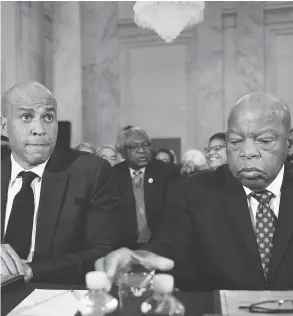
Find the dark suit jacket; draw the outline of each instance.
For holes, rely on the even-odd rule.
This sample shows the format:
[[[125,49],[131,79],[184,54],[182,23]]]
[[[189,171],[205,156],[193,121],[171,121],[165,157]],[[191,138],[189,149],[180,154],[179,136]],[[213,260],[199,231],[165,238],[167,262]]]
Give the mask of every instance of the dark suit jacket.
[[[264,277],[257,245],[256,238],[250,216],[245,192],[241,184],[232,176],[227,165],[225,165],[212,172],[203,173],[187,179],[184,185],[174,188],[169,197],[176,196],[173,200],[175,207],[169,216],[164,219],[164,223],[152,242],[144,248],[174,259],[177,269],[173,271],[178,282],[177,286],[190,290],[211,290],[215,289],[278,290],[293,289],[293,170],[286,167],[281,192],[281,197],[278,220],[276,224],[270,269],[267,283]],[[196,278],[193,283],[188,282],[188,277],[181,268],[183,262],[189,262]]]
[[[84,280],[84,273],[94,268],[94,261],[116,247],[119,239],[116,223],[118,208],[118,199],[117,188],[110,179],[111,175],[111,168],[108,162],[93,155],[70,149],[61,153],[56,151],[52,155],[47,164],[43,175],[36,230],[35,256],[31,265],[34,276],[33,281],[38,282],[61,283],[79,283]],[[2,194],[1,198],[2,232],[4,223],[8,187],[11,171],[11,163],[10,156],[2,162],[1,183]]]
[[[157,160],[152,160],[147,166],[145,170],[144,181],[144,191],[145,209],[148,226],[152,234],[154,233],[157,228],[163,212],[166,188],[169,184],[179,178],[180,174],[180,169],[179,165],[165,163]],[[135,247],[138,234],[137,233],[137,229],[136,208],[131,176],[129,168],[125,161],[113,166],[113,172],[114,180],[118,185],[122,208],[121,213],[123,217],[122,221],[126,224],[122,228],[124,235],[127,241],[123,246],[127,246],[131,248]],[[154,181],[150,183],[149,178]]]

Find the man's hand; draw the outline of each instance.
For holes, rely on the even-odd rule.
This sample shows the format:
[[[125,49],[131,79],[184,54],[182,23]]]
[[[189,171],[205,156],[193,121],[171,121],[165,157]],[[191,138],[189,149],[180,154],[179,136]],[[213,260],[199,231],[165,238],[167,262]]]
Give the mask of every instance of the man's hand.
[[[95,270],[101,271],[105,271],[110,279],[113,279],[118,272],[124,269],[132,262],[138,262],[147,268],[152,269],[158,269],[164,271],[171,270],[174,266],[174,262],[167,258],[159,256],[151,252],[142,250],[133,251],[127,248],[121,248],[111,252],[106,256],[97,260],[95,263]]]
[[[21,260],[17,254],[9,244],[2,244],[1,247],[1,275],[24,275],[24,268],[22,260]]]
[[[8,275],[24,275],[25,281],[28,281],[27,282],[31,280],[33,275],[30,267],[25,261],[21,259],[11,246],[8,244],[1,244],[1,275],[5,276]]]

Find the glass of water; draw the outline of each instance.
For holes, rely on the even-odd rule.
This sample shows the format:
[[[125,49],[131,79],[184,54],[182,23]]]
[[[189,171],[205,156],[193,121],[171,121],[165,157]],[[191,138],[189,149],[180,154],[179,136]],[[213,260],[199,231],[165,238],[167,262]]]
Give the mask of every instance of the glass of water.
[[[116,284],[118,288],[118,294],[120,310],[129,310],[128,305],[132,306],[131,307],[131,311],[137,310],[139,313],[140,309],[140,305],[143,300],[150,295],[151,289],[152,279],[155,273],[155,269],[149,269],[139,263],[133,263],[124,270],[118,273],[116,280]]]

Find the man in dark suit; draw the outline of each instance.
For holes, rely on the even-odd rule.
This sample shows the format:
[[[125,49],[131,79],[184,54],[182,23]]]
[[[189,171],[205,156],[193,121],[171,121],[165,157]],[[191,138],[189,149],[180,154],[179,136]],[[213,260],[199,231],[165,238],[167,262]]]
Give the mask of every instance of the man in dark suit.
[[[111,168],[107,161],[93,155],[69,149],[55,149],[58,129],[57,114],[57,104],[55,98],[47,88],[36,82],[13,86],[2,98],[2,130],[9,138],[12,153],[1,162],[1,275],[16,274],[22,274],[27,281],[55,283],[78,283],[84,281],[84,274],[93,268],[94,259],[105,255],[109,251],[115,249],[119,240],[116,223],[118,206],[117,187],[109,180],[111,176]]]
[[[123,221],[126,226],[123,230],[127,236],[127,243],[124,245],[134,249],[148,242],[160,223],[164,208],[165,196],[166,189],[170,182],[179,178],[180,173],[179,166],[172,164],[166,164],[160,161],[155,160],[151,160],[151,141],[146,132],[138,127],[129,126],[122,130],[118,136],[116,147],[125,160],[113,167],[113,172],[114,180],[118,185],[121,200]]]
[[[165,270],[180,266],[182,259],[187,257],[197,276],[197,281],[188,285],[188,289],[199,290],[228,289],[235,290],[293,290],[293,171],[285,165],[289,144],[288,140],[291,121],[291,116],[288,106],[274,96],[261,93],[255,93],[244,96],[231,111],[228,119],[227,146],[228,165],[223,165],[213,172],[203,173],[188,179],[185,184],[175,188],[171,195],[180,194],[173,200],[175,207],[172,216],[166,217],[154,240],[142,250],[134,252],[125,248],[116,251],[96,261],[96,269],[105,269],[111,277],[118,269],[128,264],[135,257],[146,265]],[[182,273],[179,268],[176,272],[177,281],[181,279]],[[187,284],[183,283],[181,288],[186,288]]]

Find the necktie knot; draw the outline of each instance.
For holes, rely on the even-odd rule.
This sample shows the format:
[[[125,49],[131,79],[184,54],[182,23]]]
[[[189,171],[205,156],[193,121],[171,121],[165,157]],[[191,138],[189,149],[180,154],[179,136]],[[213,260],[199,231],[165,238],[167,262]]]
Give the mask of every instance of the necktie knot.
[[[135,178],[136,177],[140,177],[142,173],[142,171],[140,170],[135,170],[133,174]]]
[[[141,182],[141,176],[143,172],[140,170],[135,170],[133,173],[133,181],[136,187],[139,187]]]
[[[19,173],[19,176],[23,177],[22,178],[23,183],[22,184],[22,189],[26,188],[31,185],[32,182],[37,176],[38,175],[33,172],[28,171],[28,172],[23,171]]]
[[[261,192],[251,192],[251,194],[250,195],[256,199],[260,204],[268,203],[276,196],[273,193],[268,190],[265,190]]]

